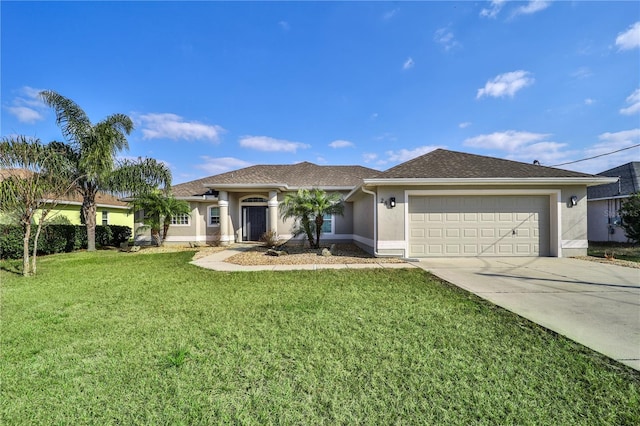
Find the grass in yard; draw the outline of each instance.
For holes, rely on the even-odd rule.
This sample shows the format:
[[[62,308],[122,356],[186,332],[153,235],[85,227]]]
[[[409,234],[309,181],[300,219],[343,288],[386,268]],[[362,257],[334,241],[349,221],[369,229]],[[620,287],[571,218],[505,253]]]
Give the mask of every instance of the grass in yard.
[[[588,255],[601,258],[605,258],[605,253],[610,256],[612,255],[616,259],[631,261],[636,262],[640,262],[640,245],[627,243],[617,243],[613,242],[609,243],[605,242],[589,242]]]
[[[341,270],[239,273],[222,273],[189,266],[190,252],[137,256],[122,253],[103,252],[56,255],[40,259],[39,276],[28,279],[0,270],[1,298],[0,424],[200,424],[223,423],[262,424],[452,424],[637,424],[640,419],[640,374],[446,284],[419,270]]]

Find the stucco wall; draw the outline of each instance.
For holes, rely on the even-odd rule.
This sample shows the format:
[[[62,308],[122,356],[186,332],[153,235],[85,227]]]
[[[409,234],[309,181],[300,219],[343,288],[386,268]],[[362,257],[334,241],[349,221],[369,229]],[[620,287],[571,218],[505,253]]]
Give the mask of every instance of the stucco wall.
[[[610,222],[609,217],[614,218],[618,216],[618,211],[621,200],[602,200],[588,201],[588,237],[589,241],[605,242],[609,241],[616,242],[626,242],[628,241],[623,228]]]
[[[374,245],[374,228],[373,211],[374,199],[373,195],[361,193],[352,203],[353,219],[353,229],[354,243],[366,251],[372,254],[375,250]]]
[[[465,187],[441,186],[383,187],[377,188],[378,196],[377,212],[378,216],[378,252],[382,255],[404,255],[406,225],[405,224],[407,195],[406,190],[415,191],[443,191],[438,195],[455,195],[455,191],[462,191],[467,194],[479,194],[483,191],[495,192],[506,191],[525,195],[534,191],[549,193],[550,201],[550,224],[549,231],[551,256],[569,256],[586,255],[587,247],[587,213],[586,186],[506,186],[502,186],[469,186]],[[570,198],[573,194],[579,199],[576,206],[570,206]],[[395,197],[396,207],[390,208],[388,202],[391,197]],[[558,224],[558,214],[561,218]]]

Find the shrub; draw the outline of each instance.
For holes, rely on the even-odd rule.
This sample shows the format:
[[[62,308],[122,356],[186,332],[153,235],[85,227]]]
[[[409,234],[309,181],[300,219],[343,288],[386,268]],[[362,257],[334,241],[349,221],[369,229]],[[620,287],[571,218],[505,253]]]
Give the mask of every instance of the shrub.
[[[38,246],[38,254],[43,255],[64,252],[70,252],[87,247],[87,240],[86,227],[82,225],[49,224],[42,229]],[[23,253],[23,231],[21,227],[16,225],[0,225],[0,259],[12,259],[21,258]],[[118,246],[129,239],[131,235],[131,228],[124,226],[106,226],[98,225],[96,229],[96,241],[103,246]],[[33,229],[30,244],[30,251],[32,251],[35,231]]]
[[[640,193],[634,193],[628,199],[624,201],[619,212],[622,219],[622,225],[625,231],[625,236],[635,243],[640,243]]]
[[[271,230],[267,230],[260,238],[260,241],[264,242],[267,247],[271,248],[280,245],[280,238],[275,231]]]

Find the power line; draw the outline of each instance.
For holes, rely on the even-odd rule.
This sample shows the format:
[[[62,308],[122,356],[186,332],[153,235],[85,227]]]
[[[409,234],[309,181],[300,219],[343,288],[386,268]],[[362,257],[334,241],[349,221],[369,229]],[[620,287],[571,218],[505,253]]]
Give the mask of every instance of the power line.
[[[551,166],[549,167],[555,167],[572,164],[597,158],[600,157],[609,155],[626,150],[634,148],[640,146],[640,144],[637,144],[632,146],[620,149],[610,152],[594,156],[587,158],[582,159],[569,162],[562,163]]]

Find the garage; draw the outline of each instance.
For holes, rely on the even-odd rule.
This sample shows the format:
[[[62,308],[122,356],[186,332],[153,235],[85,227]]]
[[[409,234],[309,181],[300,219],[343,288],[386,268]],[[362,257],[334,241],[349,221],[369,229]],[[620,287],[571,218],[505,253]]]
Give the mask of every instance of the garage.
[[[409,256],[414,257],[459,257],[488,256],[549,256],[550,225],[549,195],[529,195],[525,196],[511,195],[488,195],[486,196],[409,196],[408,205]]]

